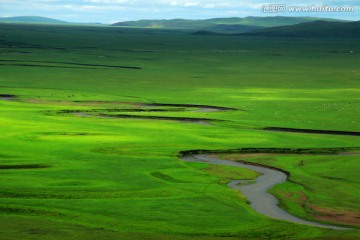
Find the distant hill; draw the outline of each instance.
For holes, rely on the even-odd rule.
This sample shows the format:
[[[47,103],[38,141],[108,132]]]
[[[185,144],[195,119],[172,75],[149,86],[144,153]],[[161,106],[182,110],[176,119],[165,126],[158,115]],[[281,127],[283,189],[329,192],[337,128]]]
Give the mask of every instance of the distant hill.
[[[32,16],[20,16],[18,17],[12,17],[0,18],[0,22],[19,23],[49,23],[47,24],[55,23],[53,24],[67,23],[67,22],[55,19],[48,18],[44,17]]]
[[[113,24],[113,26],[127,27],[144,28],[162,28],[192,30],[198,30],[220,32],[229,32],[227,33],[236,32],[240,33],[253,30],[268,27],[272,27],[290,25],[315,21],[319,20],[334,21],[340,21],[342,20],[304,17],[286,17],[276,16],[274,17],[251,17],[239,18],[235,17],[231,18],[217,18],[201,20],[174,19],[168,20],[151,20],[129,21],[121,22]]]
[[[339,22],[317,21],[313,21],[315,22],[302,23],[294,25],[268,28],[258,30],[254,30],[250,32],[242,34],[243,35],[271,36],[296,37],[360,37],[360,21],[352,22]]]
[[[344,22],[343,20],[327,18],[304,17],[287,17],[283,16],[263,17],[256,17],[248,16],[250,17],[240,18],[221,18],[209,19],[212,23],[221,24],[238,24],[255,26],[262,27],[273,27],[291,25],[302,23],[317,21],[321,20],[328,21]]]

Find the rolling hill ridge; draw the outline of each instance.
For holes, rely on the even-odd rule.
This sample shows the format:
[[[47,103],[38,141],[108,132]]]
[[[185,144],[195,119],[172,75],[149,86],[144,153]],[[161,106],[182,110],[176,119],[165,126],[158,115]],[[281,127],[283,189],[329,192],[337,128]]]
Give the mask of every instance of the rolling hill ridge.
[[[114,23],[113,26],[125,27],[144,28],[161,28],[191,30],[197,30],[221,32],[235,32],[240,33],[264,28],[291,25],[316,21],[320,20],[324,20],[334,22],[342,21],[343,20],[331,19],[314,18],[306,17],[286,17],[276,16],[274,17],[250,17],[240,18],[236,17],[230,18],[217,18],[201,20],[176,19],[164,20],[151,20],[129,21]]]
[[[352,22],[338,22],[318,21],[314,21],[316,22],[302,23],[298,24],[289,26],[285,26],[262,29],[258,30],[254,30],[250,32],[244,34],[248,35],[269,36],[297,37],[360,37],[360,21]]]
[[[43,17],[35,16],[21,16],[17,17],[8,17],[0,18],[0,22],[19,23],[51,23],[56,24],[67,23],[67,22],[55,19]]]

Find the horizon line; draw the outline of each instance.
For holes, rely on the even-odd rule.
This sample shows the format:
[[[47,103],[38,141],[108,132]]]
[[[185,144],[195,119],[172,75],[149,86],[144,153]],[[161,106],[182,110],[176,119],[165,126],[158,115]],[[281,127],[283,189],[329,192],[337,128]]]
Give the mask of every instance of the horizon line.
[[[240,19],[252,17],[261,18],[268,18],[266,17],[273,18],[277,17],[290,18],[313,18],[326,19],[339,20],[353,22],[360,21],[359,19],[355,20],[351,20],[342,18],[322,17],[310,16],[283,16],[279,15],[271,16],[263,16],[251,15],[243,17],[238,16],[240,17],[235,16],[231,17],[224,17],[202,18],[197,19],[193,18],[148,18],[150,19],[143,18],[135,20],[121,20],[110,23],[96,22],[98,21],[88,22],[77,22],[67,21],[56,18],[47,17],[36,15],[19,15],[15,16],[12,16],[0,17],[0,19],[12,18],[23,17],[39,17],[44,18],[61,21],[67,23],[71,23],[92,24],[99,24],[110,25],[115,23],[126,22],[147,21],[176,20],[192,20],[194,21],[199,20],[222,19],[238,18]]]

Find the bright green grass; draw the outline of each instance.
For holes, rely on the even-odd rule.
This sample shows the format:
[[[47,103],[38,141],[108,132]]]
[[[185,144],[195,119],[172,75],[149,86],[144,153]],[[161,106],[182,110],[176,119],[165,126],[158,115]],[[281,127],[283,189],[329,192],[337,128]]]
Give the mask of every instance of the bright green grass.
[[[223,184],[234,177],[246,179],[255,177],[253,172],[242,170],[184,163],[176,157],[178,151],[196,149],[226,149],[242,147],[359,147],[357,137],[263,132],[255,129],[269,126],[359,131],[359,53],[350,54],[349,49],[358,49],[359,43],[354,40],[299,40],[204,36],[193,36],[178,32],[147,30],[130,30],[113,28],[10,25],[2,24],[0,60],[21,60],[22,62],[1,61],[0,64],[33,64],[64,67],[72,65],[34,62],[43,61],[134,66],[144,68],[139,70],[76,66],[81,68],[56,68],[2,65],[0,69],[0,94],[17,94],[19,101],[0,101],[0,165],[19,164],[45,164],[50,168],[14,170],[0,170],[1,178],[0,185],[1,239],[31,238],[28,228],[41,230],[37,239],[67,239],[62,233],[52,229],[62,229],[83,238],[143,239],[171,239],[176,235],[181,239],[221,237],[289,239],[343,237],[356,238],[358,231],[340,232],[320,229],[273,220],[254,212],[240,194]],[[296,166],[300,157],[280,157],[268,164],[285,168],[293,173],[294,180],[306,186],[306,193],[318,207],[359,212],[356,177],[358,156],[308,157],[303,167]],[[61,110],[72,109],[132,108],[131,102],[144,102],[204,104],[236,108],[240,110],[221,112],[195,112],[135,113],[141,115],[211,118],[223,120],[211,126],[169,121],[89,118],[56,113]],[[310,217],[303,209],[284,199],[282,205],[299,216]],[[287,183],[276,188],[275,192],[295,193],[300,185]],[[330,180],[323,177],[329,174],[348,180]],[[338,184],[332,194],[328,191],[329,185]],[[110,101],[87,103],[74,101]],[[340,193],[345,198],[337,202]],[[52,225],[45,227],[50,220]]]

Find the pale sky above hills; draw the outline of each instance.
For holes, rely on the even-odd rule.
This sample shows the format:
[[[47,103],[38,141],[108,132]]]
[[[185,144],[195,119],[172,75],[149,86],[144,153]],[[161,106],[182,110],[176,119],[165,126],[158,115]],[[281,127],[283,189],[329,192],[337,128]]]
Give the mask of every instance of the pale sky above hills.
[[[0,0],[0,17],[23,16],[40,16],[75,22],[92,22],[111,23],[120,21],[146,19],[170,19],[175,18],[202,19],[220,17],[272,16],[306,16],[336,18],[355,20],[360,20],[360,0],[354,0],[341,1],[337,0],[286,0],[213,0],[141,0],[33,0],[29,1],[19,0]],[[287,6],[312,5],[320,6],[324,5],[335,6],[354,6],[354,11],[342,13],[340,12],[291,12],[287,11],[279,13],[265,13],[261,11],[264,4],[286,4]]]

